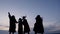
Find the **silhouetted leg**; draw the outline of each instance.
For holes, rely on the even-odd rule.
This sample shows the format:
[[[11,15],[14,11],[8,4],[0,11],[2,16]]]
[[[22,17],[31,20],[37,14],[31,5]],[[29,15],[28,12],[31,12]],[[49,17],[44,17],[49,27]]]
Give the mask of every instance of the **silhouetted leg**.
[[[27,33],[29,34],[29,32]]]
[[[23,31],[22,34],[24,34]]]
[[[8,33],[11,34],[11,32]]]
[[[17,34],[23,34],[21,32]]]
[[[19,34],[19,32],[17,33]]]
[[[19,34],[23,34],[21,33],[23,32],[19,33]]]
[[[14,32],[11,33],[14,34]]]
[[[20,33],[23,34],[23,31]]]
[[[25,33],[26,32],[22,33],[25,34]]]
[[[25,33],[24,32],[24,34],[25,34]]]
[[[41,34],[43,34],[42,32]]]
[[[36,31],[35,34],[37,34]]]

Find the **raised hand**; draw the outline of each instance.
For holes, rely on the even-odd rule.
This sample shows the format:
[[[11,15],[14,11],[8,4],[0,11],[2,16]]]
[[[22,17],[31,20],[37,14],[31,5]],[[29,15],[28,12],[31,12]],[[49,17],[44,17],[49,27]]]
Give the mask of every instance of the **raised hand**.
[[[10,14],[10,12],[7,13]]]

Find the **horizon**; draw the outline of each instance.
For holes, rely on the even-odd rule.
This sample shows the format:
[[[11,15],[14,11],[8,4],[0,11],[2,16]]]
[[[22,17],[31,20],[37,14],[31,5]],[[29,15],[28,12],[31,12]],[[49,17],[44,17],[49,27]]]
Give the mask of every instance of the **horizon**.
[[[15,15],[16,20],[18,21],[19,18],[22,18],[22,16],[27,16],[27,18],[26,18],[31,29],[32,27],[33,29],[35,22],[35,18],[38,14],[39,15],[43,18],[43,25],[45,29],[46,32],[47,30],[50,31],[59,31],[60,29],[60,0],[0,0],[0,30],[8,30],[9,26],[9,22],[8,13],[9,12],[12,14],[10,15]],[[16,25],[17,27],[18,29],[18,25]]]

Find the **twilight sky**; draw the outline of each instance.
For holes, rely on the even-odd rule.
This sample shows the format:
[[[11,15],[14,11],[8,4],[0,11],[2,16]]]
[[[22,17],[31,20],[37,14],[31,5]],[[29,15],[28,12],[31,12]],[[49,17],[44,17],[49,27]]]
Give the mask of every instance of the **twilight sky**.
[[[60,29],[60,0],[0,0],[0,30],[5,27],[4,26],[9,26],[9,18],[8,18],[8,12],[10,12],[11,13],[11,15],[15,15],[16,19],[18,21],[19,18],[23,16],[27,16],[27,19],[30,26],[30,27],[33,27],[34,23],[35,23],[35,18],[38,14],[41,15],[41,17],[43,18],[43,25],[44,25],[44,27],[49,27],[50,28],[51,27],[51,28],[55,28],[55,30]],[[2,27],[3,26],[3,27]],[[59,27],[59,28],[58,27]]]

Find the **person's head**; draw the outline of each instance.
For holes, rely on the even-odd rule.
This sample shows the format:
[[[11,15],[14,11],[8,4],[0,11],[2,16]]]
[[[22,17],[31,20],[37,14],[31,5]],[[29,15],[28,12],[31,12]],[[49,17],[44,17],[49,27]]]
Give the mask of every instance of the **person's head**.
[[[40,15],[37,15],[37,17],[40,17]]]
[[[22,20],[20,17],[19,20]]]
[[[38,15],[37,14],[36,19],[41,17],[39,16],[41,15]]]
[[[23,16],[23,19],[27,18],[25,17],[27,16]]]
[[[12,14],[12,18],[15,18],[14,14],[13,16]]]

